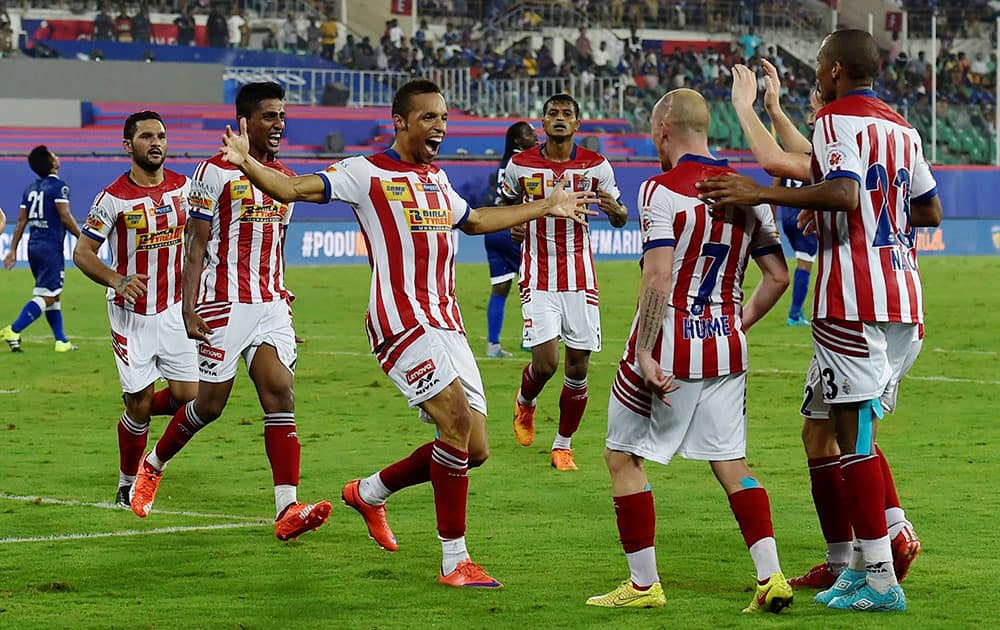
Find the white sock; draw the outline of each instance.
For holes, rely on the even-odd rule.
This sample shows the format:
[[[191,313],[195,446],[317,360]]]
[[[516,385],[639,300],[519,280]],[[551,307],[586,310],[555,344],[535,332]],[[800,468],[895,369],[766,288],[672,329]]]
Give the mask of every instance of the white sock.
[[[898,583],[894,574],[890,539],[887,535],[879,539],[873,540],[859,540],[865,564],[868,584],[880,593],[884,593]]]
[[[565,437],[557,432],[557,434],[554,440],[551,450],[570,450],[571,446],[571,437]]]
[[[282,484],[274,486],[274,491],[276,514],[276,518],[290,505],[297,502],[297,487],[289,484]]]
[[[453,572],[460,562],[469,558],[466,546],[465,536],[454,539],[444,539],[439,536],[439,540],[441,541],[443,557],[442,562],[442,574],[446,576]]]
[[[168,462],[161,460],[158,456],[154,447],[146,457],[145,462],[147,463],[157,471],[162,473]]]
[[[384,484],[378,471],[368,477],[361,479],[359,485],[359,494],[362,500],[366,503],[373,506],[383,505],[392,493]]]
[[[750,554],[756,568],[757,576],[758,581],[768,580],[772,574],[781,572],[776,545],[776,540],[772,537],[765,537],[755,542],[749,549]]]
[[[646,588],[659,581],[656,565],[655,547],[651,546],[638,551],[625,554],[630,570],[630,579],[635,586],[642,588]]]
[[[119,480],[118,484],[119,488],[133,485],[136,479],[136,476],[123,474],[120,470],[119,475]]]
[[[517,397],[517,402],[522,405],[530,407],[535,407],[536,403],[535,399],[529,400],[524,398],[521,394],[520,390],[518,390]]]
[[[891,529],[896,528],[896,534],[901,527],[908,523],[905,516],[905,511],[899,507],[891,507],[885,509],[887,527]],[[890,538],[892,538],[893,534],[890,534]]]
[[[865,563],[861,547],[859,542],[856,538],[852,543],[852,551],[848,566],[851,570],[861,572],[865,571]]]
[[[849,542],[831,543],[827,543],[827,563],[833,573],[837,573],[850,563],[853,550],[853,542]]]

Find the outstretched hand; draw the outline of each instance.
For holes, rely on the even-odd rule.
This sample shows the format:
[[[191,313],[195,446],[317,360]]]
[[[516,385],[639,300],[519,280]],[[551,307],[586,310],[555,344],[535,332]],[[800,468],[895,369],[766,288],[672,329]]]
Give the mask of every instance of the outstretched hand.
[[[244,163],[249,155],[249,141],[247,133],[247,121],[245,117],[239,117],[239,124],[240,130],[239,134],[234,133],[230,125],[226,126],[222,139],[223,144],[220,148],[223,160],[232,164],[238,167]]]
[[[725,206],[751,206],[759,204],[763,187],[749,177],[732,173],[714,177],[696,183],[696,188],[700,191],[697,198],[708,203],[713,209]]]
[[[765,72],[764,77],[765,92],[764,99],[765,108],[770,111],[779,107],[780,91],[780,79],[777,70],[773,64],[765,59],[761,59],[762,66]]]
[[[739,109],[748,109],[752,108],[756,99],[758,87],[756,74],[751,69],[746,66],[741,64],[736,64],[732,69],[732,79],[731,98],[734,108]]]
[[[569,218],[581,224],[587,224],[586,216],[597,216],[598,212],[587,208],[587,204],[598,203],[598,197],[591,191],[573,191],[566,188],[563,180],[556,180],[553,191],[549,198],[550,206],[548,210],[548,215],[556,217]]]

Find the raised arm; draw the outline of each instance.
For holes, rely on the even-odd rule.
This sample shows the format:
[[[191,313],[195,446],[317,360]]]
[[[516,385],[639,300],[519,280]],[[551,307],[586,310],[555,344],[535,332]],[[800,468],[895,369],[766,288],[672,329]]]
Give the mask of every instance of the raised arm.
[[[728,174],[709,179],[695,184],[699,191],[699,199],[708,202],[713,208],[730,205],[752,206],[767,203],[794,208],[805,208],[818,211],[850,211],[857,208],[859,200],[859,183],[850,177],[838,177],[800,188],[761,186],[751,178],[742,175]]]
[[[552,195],[547,198],[512,206],[479,208],[472,210],[460,229],[469,234],[484,234],[512,227],[546,215],[568,218],[580,223],[586,224],[586,216],[596,216],[597,212],[586,208],[587,204],[597,202],[597,197],[590,191],[569,191],[557,181]]]
[[[811,141],[803,135],[789,118],[780,106],[780,81],[777,70],[767,59],[760,59],[765,72],[764,80],[765,86],[764,106],[769,116],[783,148],[788,152],[808,154],[812,152]]]
[[[322,178],[314,174],[298,176],[290,176],[263,165],[249,153],[249,144],[246,128],[246,119],[241,117],[239,121],[240,133],[236,135],[228,124],[222,137],[223,145],[220,149],[224,160],[239,168],[250,180],[258,188],[274,199],[286,203],[291,203],[296,201],[325,202],[326,186]]]

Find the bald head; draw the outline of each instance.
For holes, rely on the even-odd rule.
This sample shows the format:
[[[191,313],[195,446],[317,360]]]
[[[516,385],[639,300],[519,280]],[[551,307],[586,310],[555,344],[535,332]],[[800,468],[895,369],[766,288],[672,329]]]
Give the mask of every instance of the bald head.
[[[651,127],[655,128],[665,121],[669,124],[673,134],[702,136],[707,134],[710,118],[709,110],[706,101],[698,92],[685,88],[681,88],[669,92],[662,97],[654,107],[651,117]]]
[[[825,38],[819,52],[820,57],[825,57],[829,63],[839,62],[848,78],[860,81],[873,80],[878,72],[879,60],[879,51],[874,39],[867,31],[856,29],[846,29],[833,32]]]

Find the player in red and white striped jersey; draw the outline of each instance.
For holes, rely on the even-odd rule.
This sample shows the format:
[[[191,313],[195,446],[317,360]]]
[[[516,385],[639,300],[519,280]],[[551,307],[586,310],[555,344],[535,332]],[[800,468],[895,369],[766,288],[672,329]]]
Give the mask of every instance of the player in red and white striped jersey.
[[[521,384],[516,397],[513,423],[515,435],[522,446],[533,444],[535,400],[559,366],[559,339],[565,344],[565,377],[560,399],[560,421],[550,454],[551,464],[559,470],[577,470],[571,447],[571,439],[581,423],[588,399],[587,379],[590,353],[602,349],[597,281],[591,247],[589,226],[564,219],[544,217],[525,224],[520,273],[520,287],[523,321],[522,346],[531,348],[532,360],[523,370]],[[628,211],[622,203],[611,165],[602,155],[575,144],[574,137],[580,125],[580,107],[568,93],[550,96],[543,106],[546,143],[514,155],[507,167],[501,189],[501,198],[506,204],[531,201],[551,195],[557,181],[572,189],[593,191],[599,195],[599,209],[607,214],[612,226],[620,228],[627,222]]]
[[[779,611],[792,601],[792,591],[781,572],[771,521],[768,495],[746,463],[746,330],[767,313],[788,286],[788,274],[773,216],[766,205],[728,207],[713,211],[697,197],[696,183],[706,178],[732,173],[725,160],[714,159],[708,148],[709,109],[699,93],[682,88],[668,93],[654,107],[650,125],[664,172],[646,181],[640,189],[639,204],[643,250],[639,306],[613,388],[609,406],[605,458],[610,472],[620,538],[632,576],[616,590],[587,600],[590,605],[614,607],[624,600],[659,606],[665,601],[655,562],[655,510],[644,467],[646,459],[667,465],[675,454],[707,462],[725,491],[756,568],[758,584],[754,598],[744,612]],[[743,278],[751,256],[762,271],[761,281],[743,306]]]
[[[396,550],[397,542],[385,520],[385,501],[393,491],[428,481],[432,484],[443,557],[438,581],[451,586],[497,588],[503,586],[470,559],[464,540],[469,467],[481,464],[488,455],[485,395],[475,358],[466,339],[454,291],[454,269],[457,240],[454,228],[476,234],[492,232],[548,214],[585,220],[579,214],[596,214],[578,206],[595,199],[591,193],[562,191],[548,199],[504,209],[472,209],[453,189],[443,171],[432,165],[447,130],[447,106],[437,84],[421,79],[404,84],[395,94],[392,110],[396,135],[392,147],[383,153],[346,159],[317,174],[291,177],[267,168],[247,153],[246,133],[234,134],[229,129],[224,137],[226,160],[240,168],[254,184],[283,202],[340,200],[352,205],[364,235],[373,272],[366,327],[372,348],[385,372],[413,406],[437,426],[439,436],[404,459],[364,479],[349,481],[341,497],[363,515],[372,538],[386,550]]]
[[[179,407],[194,398],[197,390],[197,357],[193,341],[187,338],[181,315],[181,267],[183,232],[187,216],[188,177],[163,168],[167,152],[167,135],[162,119],[156,112],[144,111],[131,114],[124,123],[123,146],[132,161],[130,169],[97,195],[91,209],[74,252],[74,262],[89,278],[106,287],[113,345],[126,408],[118,424],[120,466],[116,504],[128,509],[129,497],[146,444],[151,415],[173,415]],[[106,242],[111,256],[110,267],[101,261],[97,251]],[[154,393],[155,380],[163,376],[169,386]]]
[[[283,284],[283,249],[285,232],[292,206],[273,199],[255,187],[220,155],[201,163],[196,170],[189,195],[190,215],[182,276],[183,289],[182,310],[187,336],[198,341],[199,386],[196,399],[178,410],[154,448],[144,458],[131,501],[132,512],[141,517],[148,516],[165,466],[201,428],[221,416],[228,400],[241,357],[255,386],[264,414],[264,441],[272,472],[276,518],[275,533],[280,540],[293,539],[324,524],[332,508],[331,502],[300,503],[297,496],[300,468],[300,451],[294,411],[294,368],[296,360],[296,345],[289,304],[291,296]],[[290,173],[276,158],[285,127],[284,89],[276,83],[246,83],[236,95],[236,113],[249,138],[249,151],[272,171]]]
[[[847,493],[856,545],[850,563],[833,587],[817,595],[817,601],[837,609],[888,611],[906,609],[905,597],[893,571],[891,546],[884,510],[886,479],[875,445],[877,419],[882,416],[884,403],[895,405],[896,385],[916,358],[922,338],[922,303],[913,226],[939,224],[942,212],[933,178],[923,155],[919,133],[870,91],[879,65],[878,49],[870,34],[859,30],[844,30],[830,34],[819,49],[817,74],[821,97],[827,104],[818,114],[813,140],[813,179],[819,183],[795,190],[767,188],[736,178],[703,182],[703,196],[721,203],[764,201],[816,210],[819,245],[819,264],[813,323],[815,361],[807,380],[803,412],[815,417],[829,416],[839,446],[841,473]]]

